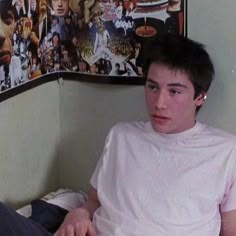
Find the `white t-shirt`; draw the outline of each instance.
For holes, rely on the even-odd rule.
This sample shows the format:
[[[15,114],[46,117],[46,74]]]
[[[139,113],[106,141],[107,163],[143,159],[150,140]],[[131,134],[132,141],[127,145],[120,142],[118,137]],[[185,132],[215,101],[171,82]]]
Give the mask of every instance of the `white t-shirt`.
[[[236,137],[223,131],[213,128],[197,122],[193,128],[178,134],[162,134],[153,130],[149,122],[120,123],[112,128],[107,138],[104,150],[91,180],[91,185],[96,189],[102,206],[96,210],[93,221],[98,232],[98,236],[204,236],[219,236],[221,222],[220,211],[224,212],[236,209]]]

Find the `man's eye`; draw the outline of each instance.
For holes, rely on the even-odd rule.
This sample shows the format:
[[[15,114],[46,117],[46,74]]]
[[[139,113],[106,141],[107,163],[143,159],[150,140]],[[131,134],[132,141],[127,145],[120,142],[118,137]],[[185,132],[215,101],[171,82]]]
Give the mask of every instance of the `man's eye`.
[[[182,94],[180,93],[182,92],[175,89],[171,89],[170,92],[171,96],[172,95]]]
[[[149,90],[151,90],[153,92],[158,92],[159,90],[159,89],[156,85],[148,84],[147,86]]]

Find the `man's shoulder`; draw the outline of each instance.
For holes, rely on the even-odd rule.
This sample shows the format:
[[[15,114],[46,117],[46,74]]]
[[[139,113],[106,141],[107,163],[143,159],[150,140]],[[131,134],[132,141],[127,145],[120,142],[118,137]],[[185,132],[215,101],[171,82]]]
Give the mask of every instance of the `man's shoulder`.
[[[111,129],[112,132],[117,133],[122,133],[145,132],[147,128],[148,122],[140,121],[134,121],[132,122],[120,122],[115,124]]]
[[[221,128],[217,128],[213,126],[210,126],[205,124],[201,124],[204,128],[201,134],[209,138],[216,139],[220,140],[234,143],[236,146],[236,134],[233,133],[225,130]]]
[[[136,122],[120,122],[115,124],[110,130],[107,137],[107,143],[111,143],[117,145],[122,145],[122,147],[126,146],[127,145],[132,146],[130,145],[135,146],[141,142],[143,142],[147,136],[148,132],[147,128],[148,124],[148,122],[138,121],[134,121]]]

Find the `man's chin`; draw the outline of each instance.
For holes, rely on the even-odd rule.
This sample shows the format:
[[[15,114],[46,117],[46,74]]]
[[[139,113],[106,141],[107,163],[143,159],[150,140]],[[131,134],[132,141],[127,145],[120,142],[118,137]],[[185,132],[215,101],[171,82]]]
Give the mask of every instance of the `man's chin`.
[[[155,131],[159,133],[164,133],[166,134],[170,133],[170,128],[169,127],[154,123],[154,125],[152,122],[152,126]]]

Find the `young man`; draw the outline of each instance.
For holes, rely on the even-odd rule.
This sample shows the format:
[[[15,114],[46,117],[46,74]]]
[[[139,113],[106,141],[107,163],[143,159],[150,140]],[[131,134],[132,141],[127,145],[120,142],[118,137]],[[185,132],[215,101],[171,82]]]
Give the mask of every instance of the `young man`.
[[[11,56],[13,55],[13,50],[12,41],[13,33],[15,25],[15,18],[11,4],[11,2],[6,0],[0,0],[0,66],[5,65],[9,65],[11,60]]]
[[[121,123],[113,127],[108,135],[102,156],[91,179],[92,186],[87,203],[81,208],[75,210],[68,214],[60,228],[55,236],[108,236],[137,236],[141,235],[182,236],[197,236],[201,235],[216,236],[220,234],[224,236],[236,236],[236,137],[225,132],[200,123],[195,120],[196,113],[203,104],[214,75],[214,69],[209,56],[202,45],[181,36],[165,35],[154,40],[146,51],[147,52],[143,68],[146,78],[145,93],[147,108],[150,118],[150,122]]]
[[[141,236],[145,235],[164,236],[216,236],[220,234],[224,236],[235,236],[236,232],[236,137],[225,132],[200,123],[195,120],[196,113],[203,104],[214,74],[214,69],[208,54],[201,44],[181,36],[163,35],[154,40],[147,49],[143,69],[146,79],[145,92],[147,108],[150,118],[150,122],[138,122],[117,124],[112,128],[107,137],[103,153],[91,178],[91,189],[88,200],[83,207],[75,209],[68,214],[55,236]],[[2,205],[0,209],[7,216]],[[1,228],[4,223],[0,223]]]
[[[70,9],[69,4],[69,0],[51,0],[52,9],[54,10],[56,16],[63,17],[69,14]]]

